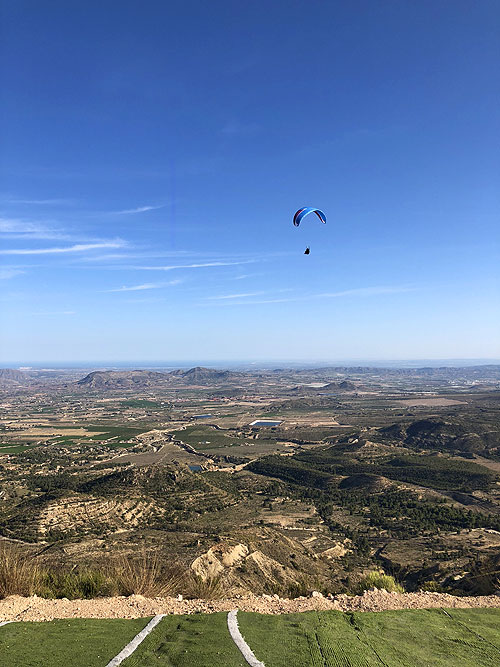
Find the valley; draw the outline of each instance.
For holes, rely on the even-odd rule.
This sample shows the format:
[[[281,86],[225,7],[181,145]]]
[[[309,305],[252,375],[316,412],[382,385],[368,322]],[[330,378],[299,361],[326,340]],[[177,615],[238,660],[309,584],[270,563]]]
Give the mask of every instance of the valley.
[[[198,597],[255,593],[295,597],[316,590],[326,594],[355,593],[365,575],[376,570],[392,575],[409,591],[426,590],[456,594],[491,594],[500,587],[500,366],[457,368],[400,368],[339,367],[263,370],[197,368],[176,370],[118,370],[0,371],[0,540],[3,548],[16,548],[49,570],[68,572],[94,568],[104,570],[119,558],[158,564],[173,581],[172,566],[178,569],[178,589]]]

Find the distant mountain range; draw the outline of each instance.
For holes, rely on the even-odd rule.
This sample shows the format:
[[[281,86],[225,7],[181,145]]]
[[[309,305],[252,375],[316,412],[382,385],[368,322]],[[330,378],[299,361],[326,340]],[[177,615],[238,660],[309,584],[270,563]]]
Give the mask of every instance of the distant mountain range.
[[[370,366],[346,366],[314,368],[295,371],[297,375],[309,375],[326,376],[334,373],[342,375],[359,375],[425,377],[440,377],[449,379],[458,378],[465,378],[474,379],[480,377],[483,379],[492,379],[496,380],[500,379],[500,365],[490,364],[483,365],[456,367],[449,366],[410,368],[387,367],[379,366],[374,367]]]

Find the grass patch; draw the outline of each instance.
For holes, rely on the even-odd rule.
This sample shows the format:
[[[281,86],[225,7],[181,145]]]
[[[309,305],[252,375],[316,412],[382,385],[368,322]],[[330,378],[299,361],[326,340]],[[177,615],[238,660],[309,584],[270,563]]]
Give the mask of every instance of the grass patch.
[[[15,445],[11,446],[7,445],[1,445],[0,448],[0,455],[3,454],[21,453],[30,447],[29,445]]]

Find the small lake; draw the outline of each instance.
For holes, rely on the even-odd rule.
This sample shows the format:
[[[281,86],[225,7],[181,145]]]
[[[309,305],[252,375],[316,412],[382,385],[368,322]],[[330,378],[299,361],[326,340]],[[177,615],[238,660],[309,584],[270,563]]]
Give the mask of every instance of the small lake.
[[[195,415],[191,417],[194,419],[203,419],[208,418],[214,416],[211,414],[206,414],[202,415]]]
[[[200,472],[202,471],[202,467],[199,465],[189,465],[189,469],[193,472]]]

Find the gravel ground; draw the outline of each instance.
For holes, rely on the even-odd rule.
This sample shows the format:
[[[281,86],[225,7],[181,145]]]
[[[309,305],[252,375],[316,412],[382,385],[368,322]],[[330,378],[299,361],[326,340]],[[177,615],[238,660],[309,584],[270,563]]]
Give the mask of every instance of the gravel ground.
[[[313,593],[310,598],[301,597],[291,600],[279,598],[278,596],[249,596],[210,601],[204,600],[185,600],[174,598],[161,598],[149,599],[139,595],[127,597],[99,598],[91,600],[72,600],[64,599],[52,600],[36,597],[10,596],[0,601],[0,621],[46,621],[65,618],[137,618],[165,614],[211,613],[221,611],[239,610],[271,614],[291,613],[307,611],[333,610],[344,611],[378,611],[404,609],[443,608],[459,608],[500,607],[500,596],[495,595],[480,597],[456,597],[452,595],[426,592],[414,593],[391,593],[381,590],[370,590],[359,596],[352,597],[345,595],[325,597],[319,593]]]

